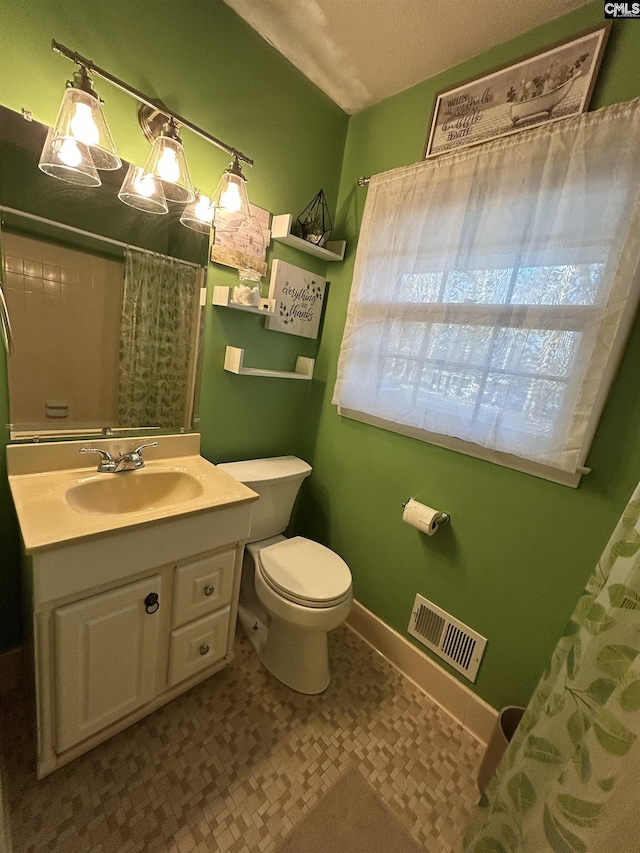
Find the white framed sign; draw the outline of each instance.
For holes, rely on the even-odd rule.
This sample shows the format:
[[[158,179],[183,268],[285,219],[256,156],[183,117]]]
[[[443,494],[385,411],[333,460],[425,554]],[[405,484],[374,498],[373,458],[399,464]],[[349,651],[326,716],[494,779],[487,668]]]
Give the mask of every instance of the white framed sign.
[[[326,279],[314,273],[276,259],[272,265],[269,294],[269,299],[275,299],[275,314],[265,319],[265,329],[311,338],[317,338],[326,285]]]

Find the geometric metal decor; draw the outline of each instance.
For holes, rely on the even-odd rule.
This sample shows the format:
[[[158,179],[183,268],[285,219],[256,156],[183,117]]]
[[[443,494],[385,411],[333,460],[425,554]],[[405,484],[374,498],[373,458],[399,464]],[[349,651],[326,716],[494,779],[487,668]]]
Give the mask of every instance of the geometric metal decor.
[[[332,222],[330,217],[326,200],[322,188],[296,219],[295,231],[298,236],[318,246],[323,247],[331,235],[332,229]]]

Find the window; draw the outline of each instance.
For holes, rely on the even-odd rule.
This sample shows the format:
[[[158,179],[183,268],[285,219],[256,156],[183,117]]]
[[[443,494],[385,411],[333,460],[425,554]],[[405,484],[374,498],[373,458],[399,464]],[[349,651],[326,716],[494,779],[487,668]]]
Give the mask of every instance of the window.
[[[364,215],[334,397],[341,414],[576,486],[638,302],[640,243],[640,104],[631,102],[372,177]]]

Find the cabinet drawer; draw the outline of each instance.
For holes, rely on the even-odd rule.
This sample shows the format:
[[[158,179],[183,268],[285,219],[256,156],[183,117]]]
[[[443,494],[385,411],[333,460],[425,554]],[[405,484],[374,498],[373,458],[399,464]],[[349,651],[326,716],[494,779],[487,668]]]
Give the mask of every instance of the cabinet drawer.
[[[168,685],[170,687],[208,667],[225,656],[230,614],[230,607],[227,606],[218,611],[172,631],[170,638]]]
[[[178,626],[225,606],[230,602],[232,593],[236,550],[232,548],[227,550],[192,561],[177,568],[174,575],[174,586],[172,624]]]

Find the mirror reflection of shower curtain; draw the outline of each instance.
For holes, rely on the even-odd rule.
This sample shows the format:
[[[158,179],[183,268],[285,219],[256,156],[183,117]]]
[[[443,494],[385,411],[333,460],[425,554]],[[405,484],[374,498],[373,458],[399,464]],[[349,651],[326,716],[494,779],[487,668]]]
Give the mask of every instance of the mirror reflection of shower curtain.
[[[125,275],[122,310],[119,362],[120,373],[119,390],[119,412],[120,426],[154,426],[166,429],[189,428],[193,400],[188,391],[198,355],[197,350],[201,270],[177,259],[127,248],[125,255]]]

